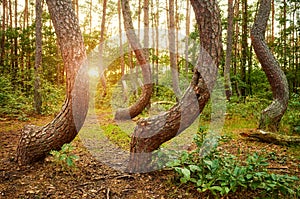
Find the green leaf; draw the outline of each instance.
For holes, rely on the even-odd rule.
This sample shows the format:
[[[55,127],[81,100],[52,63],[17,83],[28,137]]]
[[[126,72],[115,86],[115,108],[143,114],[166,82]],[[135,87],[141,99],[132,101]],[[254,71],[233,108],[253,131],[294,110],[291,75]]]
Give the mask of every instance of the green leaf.
[[[191,172],[200,171],[201,171],[201,168],[199,166],[195,165],[190,165],[188,166]]]
[[[184,179],[185,177],[188,181],[190,178],[190,170],[186,169],[188,168],[183,168],[182,171],[181,171],[184,176]]]
[[[68,166],[74,166],[74,163],[72,158],[68,157],[66,160]]]

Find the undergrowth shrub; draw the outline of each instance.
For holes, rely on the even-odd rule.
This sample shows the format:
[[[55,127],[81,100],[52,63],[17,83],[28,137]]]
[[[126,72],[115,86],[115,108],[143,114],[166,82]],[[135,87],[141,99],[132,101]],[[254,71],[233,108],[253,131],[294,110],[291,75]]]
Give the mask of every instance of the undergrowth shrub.
[[[27,113],[33,110],[33,108],[31,105],[32,98],[27,96],[19,90],[18,89],[14,89],[13,86],[8,78],[4,77],[0,77],[0,116],[13,117],[13,118],[26,119],[26,113]]]
[[[73,154],[74,147],[70,144],[64,144],[61,148],[61,150],[59,151],[55,150],[51,150],[50,153],[51,154],[53,158],[52,159],[52,163],[53,161],[56,165],[57,166],[61,167],[63,170],[67,170],[67,168],[75,168],[76,166],[75,161],[80,158],[78,156]]]
[[[266,158],[256,153],[249,155],[245,161],[242,161],[235,156],[216,149],[208,155],[204,157],[200,157],[199,155],[202,144],[200,139],[196,137],[197,149],[189,153],[184,151],[178,159],[168,162],[167,166],[174,169],[174,170],[178,175],[178,179],[181,184],[191,183],[192,185],[196,187],[199,192],[210,192],[217,196],[223,196],[236,191],[244,189],[251,190],[257,190],[265,197],[280,198],[278,197],[284,198],[288,197],[295,198],[300,197],[300,190],[296,182],[300,180],[295,176],[284,175],[269,173],[267,169],[268,163]]]
[[[27,120],[27,116],[34,112],[33,102],[34,104],[33,95],[33,88],[27,92],[14,88],[10,80],[6,77],[0,77],[0,116],[4,117],[16,118],[20,120]],[[41,90],[42,98],[42,114],[52,114],[58,112],[61,107],[60,105],[62,104],[65,96],[65,91],[64,86],[57,86],[50,83],[51,82],[43,81]]]

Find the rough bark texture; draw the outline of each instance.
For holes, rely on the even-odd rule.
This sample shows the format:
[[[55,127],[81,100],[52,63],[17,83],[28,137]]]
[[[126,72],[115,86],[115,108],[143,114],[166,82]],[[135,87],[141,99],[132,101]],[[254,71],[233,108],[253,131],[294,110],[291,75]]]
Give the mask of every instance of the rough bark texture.
[[[265,130],[274,131],[278,131],[279,123],[287,108],[289,96],[288,83],[285,74],[284,74],[274,56],[269,49],[265,41],[264,37],[268,19],[270,13],[271,5],[271,0],[261,0],[259,9],[258,13],[251,31],[251,37],[254,49],[257,56],[266,75],[271,86],[272,91],[273,95],[273,100],[272,104],[262,111],[261,118],[259,124],[259,128]]]
[[[137,125],[132,136],[130,151],[131,152],[128,167],[127,166],[128,172],[145,172],[151,170],[152,165],[150,164],[153,151],[159,148],[161,144],[173,138],[191,125],[203,109],[210,97],[210,93],[212,90],[216,80],[217,68],[221,55],[221,25],[219,9],[216,0],[192,0],[191,3],[194,9],[200,33],[201,46],[197,63],[194,69],[194,73],[192,81],[181,100],[168,111],[162,114],[146,119],[140,120]]]
[[[135,33],[134,30],[131,17],[130,8],[128,0],[122,0],[121,2],[122,6],[122,10],[124,21],[124,25],[126,32],[127,37],[132,48],[136,56],[138,62],[142,69],[143,80],[142,93],[138,100],[132,105],[129,107],[124,109],[120,109],[116,111],[115,118],[117,120],[124,120],[133,118],[140,114],[149,103],[152,93],[153,86],[152,81],[150,65],[139,42],[138,38]]]
[[[34,70],[35,72],[34,95],[34,106],[36,113],[40,114],[41,113],[42,101],[42,97],[40,91],[41,84],[40,79],[41,70],[42,64],[42,4],[41,0],[36,0],[36,43],[35,62]]]
[[[84,122],[88,108],[88,80],[87,71],[80,67],[85,65],[86,55],[83,40],[78,22],[74,12],[72,8],[72,4],[70,0],[47,0],[47,3],[50,14],[57,36],[67,74],[67,97],[63,106],[60,112],[53,121],[43,127],[39,127],[31,125],[26,126],[23,128],[17,151],[17,161],[21,164],[28,164],[39,160],[45,157],[50,150],[59,150],[62,145],[70,142],[74,139]],[[75,79],[77,74],[80,74],[79,78]]]
[[[230,78],[230,70],[232,53],[233,35],[233,23],[234,13],[233,0],[228,0],[228,18],[227,16],[228,21],[227,34],[226,53],[224,73],[225,92],[227,100],[230,100],[230,98],[232,95],[231,83]]]
[[[174,4],[174,0],[169,0],[169,26],[168,30],[169,46],[170,62],[172,78],[172,82],[173,90],[175,94],[177,99],[178,99],[181,97],[181,93],[179,85],[179,69],[177,64],[176,51],[175,31],[175,23]]]

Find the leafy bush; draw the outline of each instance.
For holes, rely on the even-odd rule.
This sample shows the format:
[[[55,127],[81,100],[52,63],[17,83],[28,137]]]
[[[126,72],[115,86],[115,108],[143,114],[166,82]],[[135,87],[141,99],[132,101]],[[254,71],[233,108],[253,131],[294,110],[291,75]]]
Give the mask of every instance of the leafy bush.
[[[64,86],[60,86],[54,85],[49,82],[46,81],[42,83],[41,93],[42,95],[42,113],[45,114],[51,114],[59,111],[64,100],[65,96],[65,88]]]
[[[215,195],[226,195],[231,192],[235,192],[240,189],[261,190],[266,195],[273,197],[278,197],[281,195],[299,197],[300,193],[299,187],[295,186],[295,181],[299,180],[296,176],[281,175],[267,172],[268,163],[266,158],[255,153],[247,157],[246,161],[242,162],[236,156],[219,151],[217,149],[208,155],[202,158],[199,155],[201,146],[198,138],[197,144],[198,148],[191,153],[183,152],[179,159],[167,163],[168,166],[172,168],[178,173],[180,182],[182,183],[191,183],[196,187],[199,192],[209,191]]]
[[[64,144],[61,149],[62,150],[58,151],[54,150],[50,151],[50,153],[53,157],[53,162],[57,163],[55,164],[61,166],[64,170],[68,167],[75,167],[75,160],[76,160],[80,158],[76,155],[72,154],[72,152],[74,149],[74,147],[70,144]]]
[[[26,97],[23,93],[16,89],[14,89],[11,83],[8,78],[2,76],[1,78],[0,76],[0,110],[1,116],[15,117],[19,117],[19,119],[26,119],[26,113],[30,112],[33,109],[30,102],[31,102],[32,98],[28,97]]]
[[[292,93],[289,100],[288,108],[285,114],[282,119],[282,123],[290,125],[290,132],[294,132],[299,134],[300,132],[300,95],[295,93]]]

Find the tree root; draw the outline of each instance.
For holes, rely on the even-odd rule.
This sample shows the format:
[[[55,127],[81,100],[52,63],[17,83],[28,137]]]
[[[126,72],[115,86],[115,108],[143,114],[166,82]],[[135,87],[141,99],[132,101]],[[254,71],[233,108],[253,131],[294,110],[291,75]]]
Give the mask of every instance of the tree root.
[[[267,132],[259,129],[252,133],[240,133],[241,136],[245,137],[258,139],[259,141],[276,144],[279,145],[284,145],[299,144],[300,142],[300,138],[299,136],[295,136],[283,135],[277,133]]]

